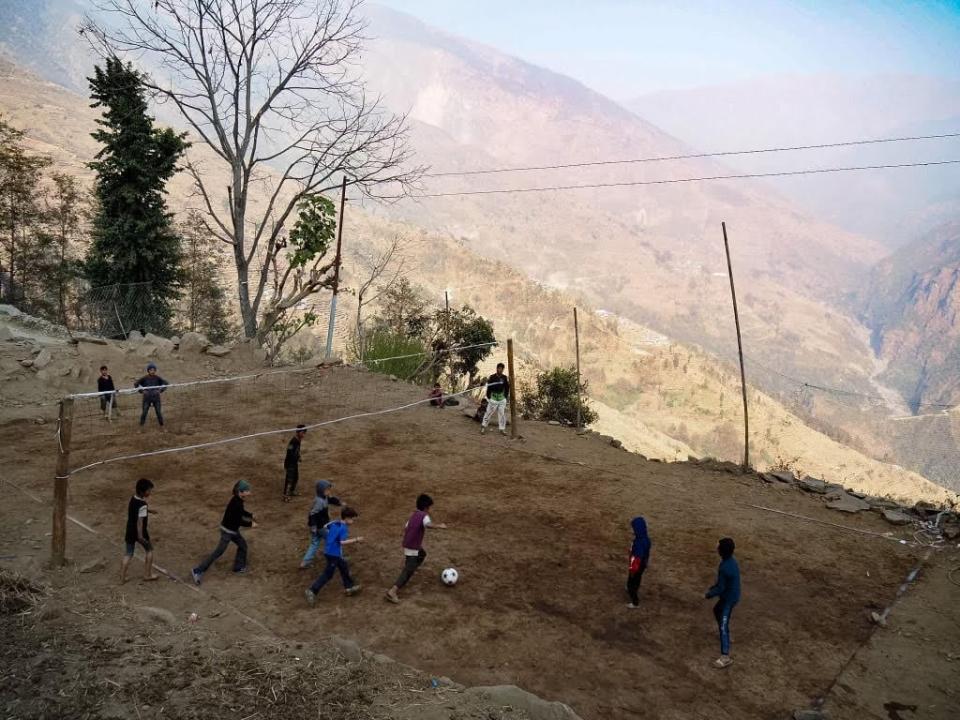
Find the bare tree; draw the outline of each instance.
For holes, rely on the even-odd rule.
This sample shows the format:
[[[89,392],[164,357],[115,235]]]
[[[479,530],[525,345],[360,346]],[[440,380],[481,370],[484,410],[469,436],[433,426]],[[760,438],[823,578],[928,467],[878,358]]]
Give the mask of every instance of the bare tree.
[[[171,102],[193,131],[229,170],[225,196],[195,162],[188,164],[209,219],[210,232],[232,247],[237,276],[239,307],[245,336],[263,341],[274,325],[311,295],[332,285],[332,262],[311,264],[313,273],[284,271],[284,227],[302,199],[337,188],[342,177],[367,197],[397,197],[406,193],[422,171],[409,166],[406,117],[389,114],[378,99],[369,97],[355,69],[364,40],[365,21],[358,15],[362,0],[99,0],[97,8],[110,15],[103,24],[88,16],[82,30],[100,52],[136,61],[147,74],[146,83],[160,101]],[[251,206],[251,189],[262,184],[264,202]]]
[[[359,359],[363,361],[365,346],[365,337],[363,321],[363,311],[366,306],[375,302],[398,281],[406,267],[408,260],[404,252],[407,241],[399,235],[395,235],[385,249],[378,251],[373,249],[360,255],[360,275],[362,279],[356,291],[357,305],[356,328],[356,348]]]

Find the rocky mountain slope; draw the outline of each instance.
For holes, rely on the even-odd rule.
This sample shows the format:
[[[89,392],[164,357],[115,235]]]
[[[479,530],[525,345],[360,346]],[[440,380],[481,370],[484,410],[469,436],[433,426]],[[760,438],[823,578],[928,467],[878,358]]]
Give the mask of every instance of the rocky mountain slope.
[[[641,326],[586,307],[581,314],[581,349],[584,372],[602,415],[596,429],[620,438],[626,446],[649,456],[670,460],[685,459],[688,454],[734,460],[740,459],[738,378],[732,367],[703,352],[674,342]],[[571,306],[584,303],[582,297],[542,286],[506,264],[484,259],[464,240],[397,223],[350,206],[345,231],[345,285],[355,287],[359,255],[399,235],[407,240],[408,276],[441,305],[445,289],[453,289],[453,302],[470,304],[493,321],[499,338],[515,337],[519,356],[527,374],[537,367],[575,363]],[[894,465],[881,463],[810,428],[780,404],[761,392],[751,391],[753,463],[762,468],[801,457],[793,465],[806,472],[870,492],[919,497],[941,496],[942,491],[921,477]],[[97,149],[89,135],[95,114],[82,97],[7,66],[0,87],[0,110],[15,126],[25,128],[32,150],[49,154],[58,166],[88,179],[90,174],[83,164]],[[194,202],[189,181],[181,175],[171,184],[171,206],[180,212]],[[13,361],[9,371],[20,374],[25,370]],[[351,300],[345,295],[343,308],[349,308]]]
[[[935,410],[935,404],[954,404],[960,402],[960,382],[957,377],[960,366],[960,221],[941,225],[877,265],[861,295],[861,305],[865,323],[871,328],[873,342],[877,352],[888,364],[883,377],[901,392],[915,411]]]

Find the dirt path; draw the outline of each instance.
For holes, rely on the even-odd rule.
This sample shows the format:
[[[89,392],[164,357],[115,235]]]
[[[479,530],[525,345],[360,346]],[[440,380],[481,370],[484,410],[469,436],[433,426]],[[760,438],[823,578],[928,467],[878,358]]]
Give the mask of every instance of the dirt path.
[[[112,580],[127,498],[134,479],[145,474],[157,483],[153,529],[160,563],[182,575],[216,543],[216,526],[234,479],[248,477],[256,489],[249,503],[261,526],[249,532],[252,573],[233,577],[224,559],[207,574],[202,590],[214,600],[231,603],[284,639],[302,644],[335,632],[425,671],[470,685],[517,684],[549,699],[565,701],[585,718],[776,718],[819,697],[871,633],[868,610],[886,605],[917,556],[911,547],[744,507],[751,502],[874,532],[889,530],[874,515],[838,516],[815,498],[693,465],[655,463],[559,428],[526,424],[522,443],[478,435],[476,426],[455,411],[418,408],[398,414],[335,424],[306,436],[301,491],[308,491],[314,479],[325,477],[362,512],[354,531],[367,539],[348,553],[357,578],[368,587],[359,597],[345,598],[333,584],[324,590],[315,609],[306,608],[302,594],[313,573],[296,570],[305,545],[308,496],[288,505],[279,501],[284,435],[191,453],[139,459],[84,472],[72,480],[71,511],[103,536],[95,554],[110,564],[102,572],[105,589]],[[76,462],[214,437],[241,428],[280,427],[300,419],[269,393],[222,394],[209,403],[169,404],[167,435],[136,435],[132,425],[87,422]],[[417,398],[420,390],[342,369],[294,387],[298,407],[336,418],[347,409],[380,408]],[[715,543],[723,534],[735,536],[744,575],[744,598],[733,620],[735,666],[723,673],[709,667],[718,645],[708,603],[701,598],[716,569]],[[15,482],[46,498],[52,473],[49,429],[21,422],[0,426],[0,458]],[[417,493],[434,494],[436,518],[452,525],[427,537],[428,560],[397,607],[380,596],[400,569],[400,532]],[[626,610],[623,589],[629,519],[637,513],[648,517],[655,546],[651,567],[644,579],[641,610]],[[450,590],[438,583],[439,570],[451,564],[461,570],[461,584]],[[71,554],[81,566],[93,552],[75,544],[84,533],[70,527]],[[31,502],[8,490],[11,512],[24,512]],[[110,591],[140,593],[139,603],[153,603],[152,586]],[[42,542],[25,547],[39,557],[47,550]],[[35,522],[46,525],[47,513],[34,510]]]

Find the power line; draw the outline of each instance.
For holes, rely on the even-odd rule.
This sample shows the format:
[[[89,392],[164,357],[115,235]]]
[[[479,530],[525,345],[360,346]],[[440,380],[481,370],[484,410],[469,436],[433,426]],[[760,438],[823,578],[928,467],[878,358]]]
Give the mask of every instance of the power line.
[[[528,193],[554,191],[659,185],[721,180],[796,176],[870,170],[938,166],[960,164],[960,159],[891,164],[855,166],[758,173],[748,173],[694,177],[688,178],[581,184],[502,189],[433,193],[415,196],[419,198],[435,198],[459,196]]]
[[[943,134],[857,140],[818,144],[715,152],[641,158],[582,162],[535,166],[523,166],[463,171],[449,171],[424,174],[424,177],[441,177],[482,175],[526,171],[535,171],[657,162],[772,153],[779,152],[823,149],[926,140],[955,138],[960,137],[960,132]]]

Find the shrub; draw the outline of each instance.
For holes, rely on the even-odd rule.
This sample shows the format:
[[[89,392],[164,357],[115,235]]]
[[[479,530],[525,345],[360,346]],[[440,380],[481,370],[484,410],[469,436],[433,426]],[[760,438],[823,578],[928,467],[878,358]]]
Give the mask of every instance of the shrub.
[[[407,380],[417,373],[424,360],[424,345],[420,340],[383,328],[374,331],[365,338],[364,365],[373,371]]]
[[[587,405],[587,382],[581,381],[578,395],[576,370],[572,368],[556,367],[550,370],[538,373],[535,382],[535,387],[521,385],[521,396],[520,400],[521,412],[525,418],[547,421],[556,421],[574,426],[577,422],[578,408],[578,398],[582,404],[580,408],[580,425],[585,427],[596,421],[599,415]]]

